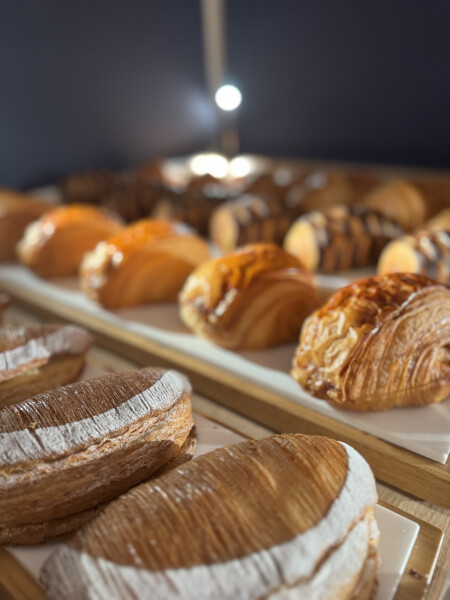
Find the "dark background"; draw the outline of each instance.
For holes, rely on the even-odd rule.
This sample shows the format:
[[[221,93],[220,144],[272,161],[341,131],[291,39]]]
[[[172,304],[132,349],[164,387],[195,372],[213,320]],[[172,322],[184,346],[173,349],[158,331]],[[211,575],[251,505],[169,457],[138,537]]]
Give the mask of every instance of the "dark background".
[[[200,6],[198,0],[98,0],[71,2],[52,0],[18,0],[0,3],[0,185],[27,187],[52,181],[70,172],[99,167],[120,168],[138,164],[157,156],[185,154],[206,148],[218,129],[216,115],[207,93],[204,74]],[[228,0],[228,76],[242,89],[244,100],[239,112],[242,151],[276,155],[450,168],[450,4],[445,0],[344,1],[326,0]]]

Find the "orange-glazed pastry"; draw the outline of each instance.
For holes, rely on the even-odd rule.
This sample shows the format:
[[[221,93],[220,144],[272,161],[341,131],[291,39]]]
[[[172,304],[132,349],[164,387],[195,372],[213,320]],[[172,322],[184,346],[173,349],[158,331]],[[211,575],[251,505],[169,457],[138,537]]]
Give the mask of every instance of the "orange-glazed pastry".
[[[292,375],[302,387],[316,397],[331,401],[340,407],[364,411],[379,411],[395,407],[430,404],[444,400],[450,393],[450,288],[420,275],[400,273],[382,275],[361,280],[342,288],[321,308],[310,316],[304,324],[293,365]]]
[[[129,226],[116,235],[97,245],[94,251],[85,257],[80,270],[81,285],[86,294],[107,308],[117,308],[149,303],[175,301],[188,275],[200,264],[209,258],[209,249],[207,243],[184,224],[160,220],[145,219]]]
[[[28,226],[23,237],[16,248],[20,261],[42,277],[50,278],[76,275],[83,257],[86,252],[94,248],[98,242],[118,232],[123,226],[122,220],[116,215],[90,205],[73,204],[73,205],[55,208],[47,212],[37,221]]]
[[[28,196],[12,190],[0,189],[0,261],[8,261],[16,259],[16,246],[23,234],[26,227],[51,208],[51,204],[47,202],[39,200],[34,200]]]
[[[224,347],[232,349],[242,348],[259,349],[297,340],[301,325],[306,316],[319,305],[318,294],[312,273],[303,267],[299,260],[275,244],[251,244],[221,258],[202,264],[188,279],[179,297],[181,318],[196,334]]]

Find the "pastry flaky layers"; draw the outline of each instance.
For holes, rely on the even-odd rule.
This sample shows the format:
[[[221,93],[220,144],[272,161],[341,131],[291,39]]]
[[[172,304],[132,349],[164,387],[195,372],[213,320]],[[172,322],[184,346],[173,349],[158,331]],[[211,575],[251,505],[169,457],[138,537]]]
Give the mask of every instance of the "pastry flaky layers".
[[[450,288],[423,276],[411,274],[387,274],[361,280],[339,290],[328,302],[305,321],[293,365],[292,375],[302,387],[316,397],[331,401],[344,408],[366,411],[378,411],[397,406],[423,405],[441,401],[450,394]]]
[[[94,515],[99,506],[126,491],[171,462],[189,458],[195,442],[190,400],[191,388],[186,378],[177,372],[148,367],[141,370],[113,374],[73,384],[36,396],[29,400],[0,410],[0,544],[24,544],[37,543],[75,529]]]
[[[179,297],[181,319],[197,334],[224,347],[257,349],[294,341],[298,338],[301,325],[306,316],[319,305],[319,299],[312,273],[303,267],[298,259],[274,244],[250,244],[224,257],[206,262],[193,272],[187,281]]]
[[[144,219],[126,228],[120,233],[97,245],[94,251],[85,257],[80,270],[81,285],[86,294],[108,308],[117,308],[155,302],[175,301],[188,275],[200,264],[209,258],[209,251],[207,243],[193,232],[188,226],[180,223],[161,220]]]
[[[374,478],[365,460],[350,447],[327,438],[298,435],[283,435],[228,446],[199,457],[156,480],[140,485],[107,507],[98,518],[50,556],[41,573],[41,580],[50,599],[155,599],[182,598],[186,600],[233,600],[306,598],[310,600],[369,599],[374,589],[378,559],[378,532],[372,509],[377,499]]]
[[[25,400],[41,392],[58,387],[75,380],[83,369],[86,354],[93,342],[92,337],[83,329],[75,326],[67,325],[35,325],[27,327],[19,327],[7,326],[0,328],[0,408]]]
[[[17,253],[20,261],[42,277],[52,278],[76,275],[84,255],[88,251],[93,249],[98,242],[114,234],[122,228],[123,222],[118,216],[93,206],[78,204],[67,206],[57,207],[43,214],[41,218],[29,225],[17,246]]]

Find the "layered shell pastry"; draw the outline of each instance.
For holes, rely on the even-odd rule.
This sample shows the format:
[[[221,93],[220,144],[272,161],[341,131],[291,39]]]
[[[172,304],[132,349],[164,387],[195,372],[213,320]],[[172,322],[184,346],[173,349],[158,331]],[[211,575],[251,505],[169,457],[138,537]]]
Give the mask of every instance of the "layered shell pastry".
[[[38,543],[75,529],[94,516],[99,507],[160,470],[190,458],[195,445],[195,435],[190,398],[191,388],[186,378],[178,372],[149,367],[140,370],[116,373],[72,384],[35,396],[28,400],[0,410],[0,544],[27,544]]]
[[[424,405],[442,401],[450,395],[450,288],[420,275],[399,273],[382,275],[362,280],[340,289],[326,304],[308,318],[303,327],[291,374],[302,387],[316,397],[328,400],[340,407],[364,411],[378,411],[395,407]]]
[[[145,219],[129,226],[116,235],[97,245],[94,251],[86,255],[80,270],[81,287],[87,295],[109,309],[156,302],[175,301],[180,290],[189,274],[200,264],[209,258],[209,249],[207,243],[193,232],[189,227],[180,223],[161,220]]]
[[[123,226],[122,220],[111,213],[93,206],[77,204],[55,208],[43,214],[41,218],[28,226],[17,247],[18,259],[40,276],[46,278],[52,278],[76,275],[83,257],[86,252],[93,249],[98,242],[118,232]]]
[[[303,267],[299,260],[278,246],[271,244],[251,244],[221,258],[206,262],[190,275],[179,297],[180,312],[183,322],[198,335],[229,349],[243,348],[258,349],[294,341],[298,338],[301,325],[306,316],[319,305],[319,299],[312,273]]]
[[[368,599],[373,597],[376,584],[378,529],[372,512],[377,498],[374,478],[365,460],[350,447],[328,438],[297,435],[283,435],[227,446],[195,459],[155,480],[141,484],[108,506],[98,517],[52,554],[41,571],[41,581],[50,599],[76,600],[80,598],[102,600],[151,598],[157,600],[180,598],[187,600],[284,599],[305,598],[309,600]]]

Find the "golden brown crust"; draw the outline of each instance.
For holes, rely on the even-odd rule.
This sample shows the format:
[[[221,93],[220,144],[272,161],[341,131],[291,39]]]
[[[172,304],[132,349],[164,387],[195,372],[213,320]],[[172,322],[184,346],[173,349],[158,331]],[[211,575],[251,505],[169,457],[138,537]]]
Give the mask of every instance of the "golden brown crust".
[[[17,247],[18,256],[21,262],[43,277],[49,278],[76,275],[83,256],[88,251],[93,249],[98,242],[105,239],[120,230],[123,224],[119,217],[94,206],[78,204],[74,204],[69,206],[59,207],[45,213],[40,219],[29,226]]]
[[[312,274],[301,266],[300,261],[279,247],[272,244],[252,244],[221,258],[203,263],[188,279],[179,297],[180,313],[183,320],[195,333],[227,348],[261,348],[295,340],[305,317],[318,305],[318,297]]]
[[[332,401],[345,408],[361,410],[383,410],[395,406],[422,405],[443,400],[450,393],[450,289],[420,275],[408,274],[387,274],[358,281],[340,290],[320,309],[311,315],[304,325],[293,365],[292,375],[302,387],[317,397]]]
[[[182,448],[188,441],[187,452],[191,449],[190,437],[193,426],[190,399],[190,386],[186,379],[175,371],[147,368],[143,370],[114,374],[70,385],[37,396],[28,401],[0,410],[0,428],[2,439],[0,449],[0,543],[18,543],[14,535],[20,535],[20,544],[26,541],[23,536],[29,531],[34,544],[40,535],[47,537],[52,534],[51,522],[56,521],[56,534],[61,534],[65,518],[68,528],[81,518],[82,514],[115,497],[147,478],[169,461],[179,456]]]
[[[81,286],[85,293],[108,308],[115,308],[155,302],[175,301],[179,292],[188,276],[194,268],[209,258],[209,250],[206,242],[193,233],[190,229],[182,224],[168,221],[145,219],[126,228],[120,233],[106,240],[103,244],[99,244],[93,252],[87,255],[80,269]]]
[[[12,190],[0,189],[0,261],[16,260],[16,246],[28,225],[37,219],[45,212],[52,208],[50,203],[39,200],[34,200],[28,196]]]

